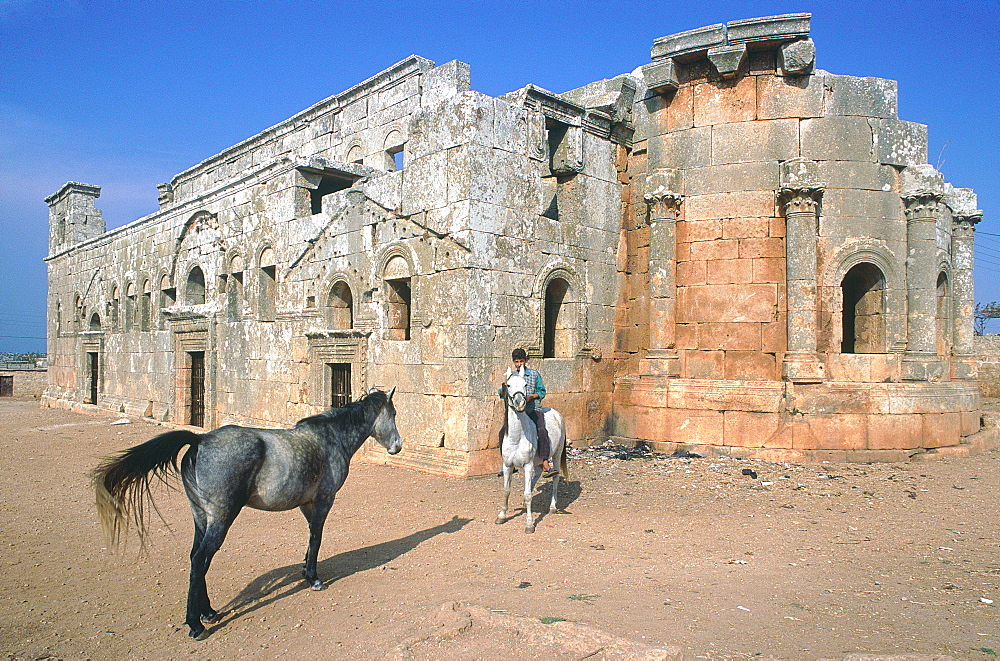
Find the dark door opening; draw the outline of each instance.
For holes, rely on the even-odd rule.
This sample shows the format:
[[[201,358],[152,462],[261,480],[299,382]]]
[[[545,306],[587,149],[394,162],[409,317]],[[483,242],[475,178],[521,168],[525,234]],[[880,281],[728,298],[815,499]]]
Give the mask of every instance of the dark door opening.
[[[86,403],[97,405],[98,401],[99,365],[99,354],[96,352],[88,352],[87,357],[88,365],[89,397]]]
[[[351,402],[351,365],[348,363],[330,363],[328,367],[330,375],[330,404],[332,408],[340,408],[345,406]]]
[[[204,398],[205,394],[205,367],[204,352],[188,352],[191,367],[190,378],[190,418],[189,425],[203,427],[205,420]]]
[[[0,377],[0,397],[13,397],[13,375],[4,375]]]

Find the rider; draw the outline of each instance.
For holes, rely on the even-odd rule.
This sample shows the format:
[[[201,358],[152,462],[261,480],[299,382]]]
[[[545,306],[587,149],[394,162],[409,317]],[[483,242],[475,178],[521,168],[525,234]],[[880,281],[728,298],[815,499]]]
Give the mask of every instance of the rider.
[[[543,458],[542,466],[543,477],[551,477],[554,473],[551,469],[549,460],[550,448],[550,441],[542,413],[535,405],[536,400],[540,403],[547,393],[541,376],[538,371],[526,366],[527,354],[522,348],[515,348],[512,353],[512,363],[515,371],[523,367],[526,384],[527,403],[525,412],[536,425],[538,443],[537,454]],[[500,434],[501,448],[503,438],[506,431],[506,419]],[[502,388],[498,394],[503,397]]]

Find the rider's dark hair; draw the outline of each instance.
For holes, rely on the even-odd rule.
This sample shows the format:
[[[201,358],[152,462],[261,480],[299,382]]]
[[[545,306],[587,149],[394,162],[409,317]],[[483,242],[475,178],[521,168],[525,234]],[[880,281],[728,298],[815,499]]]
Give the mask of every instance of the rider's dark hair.
[[[521,348],[515,348],[512,353],[512,360],[521,360],[526,361],[527,357],[526,352]]]

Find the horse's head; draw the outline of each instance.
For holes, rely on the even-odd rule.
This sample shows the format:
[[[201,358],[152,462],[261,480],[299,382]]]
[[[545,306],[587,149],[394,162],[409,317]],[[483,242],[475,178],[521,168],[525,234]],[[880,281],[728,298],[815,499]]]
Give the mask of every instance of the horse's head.
[[[524,368],[522,367],[516,371],[508,369],[505,376],[504,386],[505,392],[505,398],[507,405],[519,413],[524,411],[527,405],[527,382],[524,375]]]
[[[371,436],[384,447],[391,456],[397,454],[402,449],[402,441],[397,429],[395,421],[396,411],[392,399],[396,389],[395,387],[386,394],[386,399],[379,411],[374,424]],[[369,391],[369,395],[379,392],[374,388]]]

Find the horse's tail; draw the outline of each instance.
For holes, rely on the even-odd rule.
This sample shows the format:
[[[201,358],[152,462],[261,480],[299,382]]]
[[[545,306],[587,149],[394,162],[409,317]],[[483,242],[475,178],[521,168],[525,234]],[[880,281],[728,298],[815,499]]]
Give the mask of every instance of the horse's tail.
[[[569,476],[567,453],[567,444],[565,438],[561,449],[560,470],[561,475],[564,480],[568,480]]]
[[[187,445],[197,446],[202,436],[187,430],[176,430],[159,435],[144,443],[126,450],[104,461],[89,474],[95,487],[97,512],[109,548],[117,548],[123,542],[129,529],[134,527],[140,542],[140,553],[144,552],[147,535],[147,529],[144,515],[147,502],[156,511],[150,489],[150,478],[156,477],[165,482],[171,474],[178,474],[177,458],[182,448]]]

